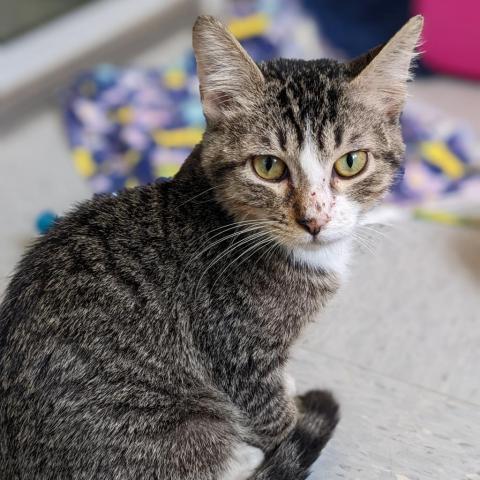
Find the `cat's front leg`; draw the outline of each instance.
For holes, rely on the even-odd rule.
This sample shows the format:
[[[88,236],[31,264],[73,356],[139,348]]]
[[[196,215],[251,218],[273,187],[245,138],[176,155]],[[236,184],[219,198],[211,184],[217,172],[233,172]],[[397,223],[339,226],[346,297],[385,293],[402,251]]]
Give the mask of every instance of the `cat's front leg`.
[[[244,407],[250,421],[250,428],[254,436],[256,445],[267,453],[278,446],[288,435],[291,430],[295,427],[299,413],[297,407],[297,403],[295,399],[295,383],[292,377],[281,373],[274,377],[255,384],[250,385],[251,397]]]

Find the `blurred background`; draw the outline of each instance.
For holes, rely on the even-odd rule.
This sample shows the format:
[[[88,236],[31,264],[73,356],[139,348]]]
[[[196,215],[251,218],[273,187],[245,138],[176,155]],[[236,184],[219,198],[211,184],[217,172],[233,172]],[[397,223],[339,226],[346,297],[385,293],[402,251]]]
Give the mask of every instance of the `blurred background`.
[[[407,152],[403,171],[390,196],[375,214],[376,223],[361,229],[350,280],[296,349],[291,367],[301,389],[323,385],[337,392],[343,407],[343,422],[317,467],[328,478],[413,480],[417,479],[480,480],[480,182],[480,3],[476,0],[276,0],[0,0],[0,296],[24,248],[73,205],[97,193],[108,193],[174,175],[194,145],[200,140],[204,126],[191,47],[191,27],[198,13],[214,14],[223,20],[256,60],[283,57],[349,59],[389,39],[409,17],[420,12],[426,17],[422,53],[402,121]]]

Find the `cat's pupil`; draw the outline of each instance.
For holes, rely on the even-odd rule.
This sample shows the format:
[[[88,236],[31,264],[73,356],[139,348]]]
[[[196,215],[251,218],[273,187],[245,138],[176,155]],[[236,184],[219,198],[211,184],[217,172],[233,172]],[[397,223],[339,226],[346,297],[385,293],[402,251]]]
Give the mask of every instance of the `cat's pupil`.
[[[351,168],[353,167],[354,159],[352,154],[350,153],[347,155],[346,162],[349,168]]]
[[[266,171],[270,171],[271,167],[272,168],[274,161],[273,157],[267,156],[264,161],[264,163]]]

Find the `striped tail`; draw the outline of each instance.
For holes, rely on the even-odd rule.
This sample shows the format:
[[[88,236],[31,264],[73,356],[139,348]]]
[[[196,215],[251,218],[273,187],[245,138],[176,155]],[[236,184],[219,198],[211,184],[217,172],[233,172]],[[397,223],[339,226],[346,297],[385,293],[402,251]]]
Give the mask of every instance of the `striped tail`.
[[[298,398],[299,408],[301,414],[296,426],[283,442],[265,458],[264,462],[249,480],[304,480],[309,476],[311,466],[319,456],[322,450],[330,439],[339,420],[339,406],[331,394],[326,391],[311,391]]]

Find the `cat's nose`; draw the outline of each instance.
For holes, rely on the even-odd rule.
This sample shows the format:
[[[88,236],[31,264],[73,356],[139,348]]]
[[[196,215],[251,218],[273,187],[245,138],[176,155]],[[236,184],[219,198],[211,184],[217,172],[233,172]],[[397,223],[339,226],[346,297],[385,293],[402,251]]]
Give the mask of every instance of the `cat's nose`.
[[[313,236],[317,236],[320,231],[323,225],[324,227],[325,223],[327,223],[318,218],[300,218],[302,219],[297,219],[297,223],[308,232]]]

